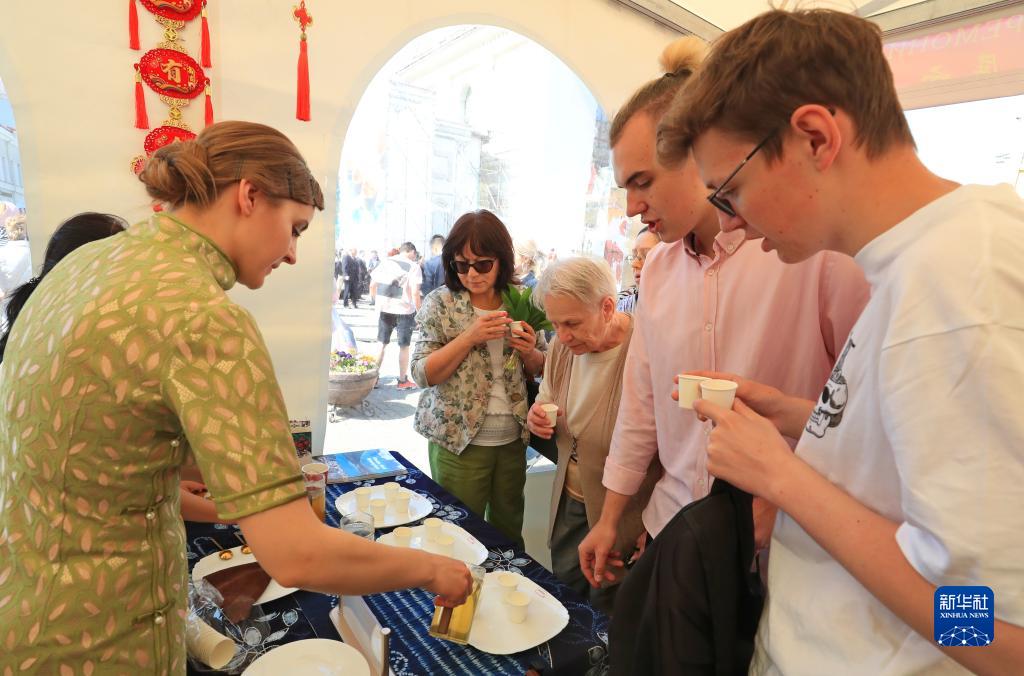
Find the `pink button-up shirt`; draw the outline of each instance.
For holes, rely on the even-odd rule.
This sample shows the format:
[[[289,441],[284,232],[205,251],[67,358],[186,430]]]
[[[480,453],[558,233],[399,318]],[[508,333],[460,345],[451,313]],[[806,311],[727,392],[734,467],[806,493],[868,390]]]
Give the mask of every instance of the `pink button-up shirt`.
[[[706,470],[706,445],[711,423],[701,423],[692,410],[680,409],[671,396],[674,375],[691,370],[728,371],[776,387],[786,393],[816,400],[851,328],[869,298],[869,286],[851,257],[832,252],[820,253],[797,265],[782,264],[774,252],[763,253],[757,240],[745,241],[742,229],[716,236],[713,258],[697,255],[685,240],[656,247],[645,263],[634,331],[625,368],[621,403],[603,478],[605,487],[628,496],[636,492],[655,453],[665,469],[643,514],[644,525],[653,536],[685,505],[708,494],[712,478]]]

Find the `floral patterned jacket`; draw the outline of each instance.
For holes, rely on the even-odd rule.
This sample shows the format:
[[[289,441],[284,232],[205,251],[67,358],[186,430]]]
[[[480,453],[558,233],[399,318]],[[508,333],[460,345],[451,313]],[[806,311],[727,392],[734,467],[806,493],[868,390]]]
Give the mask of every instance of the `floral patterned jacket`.
[[[426,362],[429,355],[455,338],[473,323],[476,317],[468,291],[453,292],[443,285],[426,296],[416,318],[420,338],[415,347],[411,360],[412,379],[423,389],[414,420],[414,427],[418,433],[458,455],[462,452],[483,425],[493,381],[493,376],[486,344],[475,346],[456,370],[445,382],[429,387],[426,376]],[[520,425],[524,444],[529,442],[529,432],[525,422],[528,408],[525,380],[520,361],[520,367],[512,371],[504,370],[505,387],[512,405],[513,416]],[[545,352],[548,346],[541,331],[537,336],[537,348]],[[504,353],[506,358],[514,351],[506,342]]]

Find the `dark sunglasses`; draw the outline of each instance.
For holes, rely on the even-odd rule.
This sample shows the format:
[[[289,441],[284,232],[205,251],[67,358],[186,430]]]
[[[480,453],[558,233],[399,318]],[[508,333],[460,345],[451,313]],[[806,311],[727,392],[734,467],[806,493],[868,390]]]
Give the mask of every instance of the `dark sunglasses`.
[[[459,274],[467,274],[470,268],[472,268],[481,274],[485,274],[491,271],[496,259],[479,259],[473,262],[456,260],[452,260],[452,268]]]

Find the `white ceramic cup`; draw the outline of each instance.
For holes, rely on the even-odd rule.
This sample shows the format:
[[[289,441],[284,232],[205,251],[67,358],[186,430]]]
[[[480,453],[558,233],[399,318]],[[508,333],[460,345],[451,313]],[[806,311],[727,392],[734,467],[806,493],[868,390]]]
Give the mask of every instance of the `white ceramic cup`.
[[[513,320],[509,325],[510,331],[514,331],[523,332],[523,322],[519,320]]]
[[[541,408],[547,417],[550,428],[556,426],[557,419],[558,405],[550,403],[541,404]]]
[[[711,379],[704,382],[700,383],[701,393],[701,398],[705,399],[717,405],[727,409],[731,409],[733,405],[736,390],[738,386],[736,382],[728,380]]]
[[[519,578],[517,575],[510,573],[502,573],[498,575],[498,583],[503,596],[508,593],[513,592],[518,590]]]
[[[369,510],[371,497],[372,497],[372,488],[365,486],[355,489],[356,504],[358,509],[365,512]]]
[[[678,374],[678,408],[693,409],[693,402],[701,398],[700,393],[700,384],[711,379],[702,376]]]
[[[528,594],[518,591],[514,591],[506,594],[503,599],[503,603],[509,621],[518,624],[523,623],[526,619],[531,598]]]
[[[443,521],[435,517],[429,517],[423,521],[427,542],[434,542],[442,533]]]
[[[370,512],[374,519],[375,523],[378,523],[384,520],[388,504],[386,499],[376,498],[370,500]]]
[[[455,540],[453,536],[445,534],[439,534],[433,542],[433,547],[436,553],[445,556],[452,557],[453,555]]]
[[[383,485],[385,498],[389,504],[393,502],[396,495],[401,488],[397,482],[388,482]]]
[[[392,503],[396,513],[397,514],[405,515],[409,513],[409,507],[412,493],[404,488],[397,491],[392,499]]]
[[[236,653],[237,646],[233,639],[221,634],[200,619],[191,614],[186,620],[186,647],[189,654],[214,669],[220,669],[229,663]]]
[[[404,526],[396,527],[392,532],[392,538],[396,546],[403,547],[411,547],[411,540],[413,533],[411,528]]]

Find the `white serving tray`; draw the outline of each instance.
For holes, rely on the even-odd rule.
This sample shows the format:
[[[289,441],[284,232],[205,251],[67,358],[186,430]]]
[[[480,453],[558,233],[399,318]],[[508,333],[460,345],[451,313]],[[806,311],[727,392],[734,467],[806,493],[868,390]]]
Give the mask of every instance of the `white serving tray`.
[[[456,524],[445,522],[442,527],[443,533],[454,538],[454,543],[452,557],[473,565],[480,565],[487,559],[487,549],[474,537],[464,529]],[[434,553],[440,553],[436,548],[433,542],[426,541],[426,527],[421,525],[411,529],[413,533],[410,542],[410,547]],[[377,541],[388,545],[397,546],[392,532],[379,537]]]
[[[410,491],[411,495],[409,505],[408,514],[397,514],[393,506],[389,504],[386,510],[384,520],[374,524],[376,529],[389,528],[413,522],[428,516],[433,510],[433,506],[429,499],[414,491]],[[369,509],[363,510],[357,510],[354,490],[339,496],[335,501],[335,506],[344,517],[356,511],[363,511],[369,515]],[[371,499],[385,498],[383,485],[370,486],[372,490]]]
[[[559,633],[568,624],[569,614],[566,608],[550,594],[528,578],[518,575],[520,582],[518,589],[532,597],[525,622],[518,624],[508,621],[503,602],[503,591],[496,578],[504,571],[494,571],[485,575],[479,603],[469,638],[469,644],[485,652],[496,654],[509,654],[527,650],[548,641]]]

